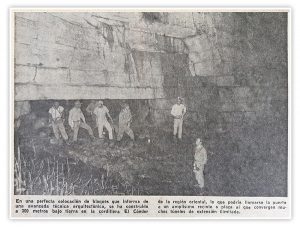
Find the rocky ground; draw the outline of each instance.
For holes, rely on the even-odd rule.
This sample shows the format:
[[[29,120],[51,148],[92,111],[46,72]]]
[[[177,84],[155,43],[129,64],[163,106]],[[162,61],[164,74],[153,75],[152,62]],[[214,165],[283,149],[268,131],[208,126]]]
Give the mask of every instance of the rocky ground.
[[[20,177],[24,182],[19,183],[18,193],[29,194],[123,194],[146,195],[205,195],[228,196],[285,196],[287,179],[285,175],[287,158],[285,140],[279,132],[285,133],[286,129],[278,126],[275,122],[271,123],[263,121],[254,125],[245,124],[230,128],[217,130],[193,129],[186,126],[183,142],[179,143],[172,140],[172,132],[167,130],[165,126],[159,128],[151,127],[141,130],[135,129],[137,139],[133,147],[128,137],[124,137],[122,143],[109,145],[108,140],[97,139],[92,141],[84,130],[80,130],[78,143],[69,145],[51,144],[47,133],[41,131],[36,134],[22,134],[18,141],[22,172],[21,177],[16,170],[15,175]],[[208,153],[208,162],[205,168],[205,188],[201,190],[195,186],[196,182],[193,173],[193,143],[199,135],[204,141],[204,145]],[[277,140],[277,146],[271,142]],[[18,157],[18,149],[15,156]]]
[[[51,144],[47,138],[24,138],[20,140],[19,144],[22,162],[22,172],[28,172],[22,177],[29,181],[28,173],[38,178],[34,181],[41,183],[41,188],[37,188],[32,191],[27,190],[26,193],[41,194],[49,193],[49,191],[43,191],[43,178],[50,178],[46,175],[51,175],[52,171],[47,169],[54,169],[53,179],[55,184],[56,177],[59,173],[64,174],[64,181],[69,181],[68,178],[78,177],[77,172],[79,172],[83,182],[90,178],[100,183],[104,175],[105,180],[109,179],[115,182],[114,188],[119,188],[118,192],[106,187],[106,190],[98,191],[98,193],[143,194],[151,195],[184,194],[193,194],[197,188],[193,186],[196,183],[193,177],[192,166],[193,168],[193,153],[192,146],[185,143],[175,143],[171,142],[171,136],[162,134],[150,139],[148,138],[138,139],[134,146],[132,147],[128,137],[120,144],[110,146],[107,140],[102,140],[98,139],[91,141],[87,136],[82,138],[75,144],[67,145]],[[134,191],[123,192],[125,188],[130,188]],[[89,191],[86,189],[85,193],[97,193],[94,191]],[[84,193],[78,190],[72,193]],[[39,177],[35,172],[42,172]],[[55,187],[51,193],[56,194]],[[41,168],[40,163],[45,163]],[[35,168],[33,162],[37,163]],[[64,172],[69,169],[67,174]],[[30,163],[30,166],[24,163]],[[70,167],[66,167],[67,163]],[[61,176],[59,180],[62,181]]]

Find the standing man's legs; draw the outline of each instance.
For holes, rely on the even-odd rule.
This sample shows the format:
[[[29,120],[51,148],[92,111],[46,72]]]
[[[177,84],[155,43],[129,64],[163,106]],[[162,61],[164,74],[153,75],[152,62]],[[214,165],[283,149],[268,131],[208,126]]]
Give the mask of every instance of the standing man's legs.
[[[60,138],[59,132],[59,128],[58,124],[57,124],[53,122],[52,123],[53,132],[54,134],[56,139],[59,140]]]
[[[105,123],[104,121],[104,126],[107,130],[109,134],[109,139],[112,140],[113,139],[113,135],[112,128],[109,122],[107,120]]]
[[[73,140],[74,142],[77,141],[78,131],[80,126],[80,122],[78,121],[76,121],[75,123],[74,121],[73,134],[74,132],[73,136]]]
[[[133,140],[134,140],[134,134],[132,130],[129,126],[126,126],[125,131],[126,134]]]
[[[81,121],[79,126],[82,128],[86,129],[91,137],[94,138],[93,132],[90,126],[87,124],[83,122],[82,123]]]
[[[98,129],[98,135],[100,139],[103,138],[103,127],[104,125],[102,121],[98,121],[97,123]]]
[[[94,128],[98,126],[98,122],[97,118],[95,114],[92,114],[92,124],[94,125],[93,128]]]
[[[120,140],[124,137],[123,136],[125,130],[125,126],[121,124],[119,124],[118,134],[117,137],[117,141],[122,141]]]
[[[179,119],[178,126],[178,138],[181,139],[182,139],[182,132],[183,120],[181,119]]]
[[[174,125],[173,136],[175,137],[177,134],[178,129],[179,125],[179,119],[174,119]]]
[[[58,126],[60,132],[64,140],[67,141],[68,140],[68,136],[65,130],[65,128],[63,124],[64,123],[59,123]]]
[[[198,170],[196,170],[194,171],[196,180],[197,180],[199,187],[202,188],[204,187],[204,177],[203,173],[204,169],[204,165],[197,165]]]

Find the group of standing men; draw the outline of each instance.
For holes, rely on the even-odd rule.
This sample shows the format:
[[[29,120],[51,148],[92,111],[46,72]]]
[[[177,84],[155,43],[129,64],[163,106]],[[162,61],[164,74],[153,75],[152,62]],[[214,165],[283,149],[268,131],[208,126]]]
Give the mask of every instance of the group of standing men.
[[[108,132],[110,142],[113,140],[113,128],[110,124],[114,122],[111,116],[110,116],[108,108],[103,104],[103,101],[93,101],[89,104],[87,108],[87,112],[92,115],[92,118],[98,129],[98,134],[100,139],[104,138],[103,135],[103,130],[105,127]],[[81,109],[81,105],[80,101],[76,101],[73,108],[69,112],[68,123],[71,128],[73,132],[73,142],[77,142],[79,127],[87,130],[91,138],[95,139],[93,131],[91,127],[87,123],[84,115]],[[59,141],[61,136],[67,144],[69,144],[68,139],[69,139],[64,126],[64,108],[56,101],[53,105],[49,110],[49,122],[51,123],[55,137]],[[117,134],[117,141],[121,141],[125,132],[128,136],[134,141],[134,134],[130,126],[132,119],[131,111],[128,104],[122,101],[121,106],[122,108],[119,114],[119,118]]]
[[[104,138],[103,137],[103,129],[105,128],[108,132],[109,140],[113,140],[113,129],[112,125],[113,121],[108,109],[104,104],[102,100],[98,101],[94,100],[87,106],[86,110],[92,117],[93,123],[95,123],[98,129],[98,134],[100,139]],[[79,128],[82,128],[87,130],[91,138],[95,139],[92,128],[86,123],[85,117],[81,109],[81,105],[80,101],[75,101],[74,106],[69,112],[68,123],[73,131],[73,142],[77,141],[77,139]],[[53,131],[55,136],[58,141],[62,137],[68,144],[68,136],[65,129],[64,124],[64,108],[56,101],[53,105],[49,110],[49,121],[52,125]],[[130,126],[132,119],[132,115],[129,106],[126,102],[122,102],[121,105],[122,108],[119,114],[119,120],[117,136],[117,141],[120,141],[125,133],[134,141],[134,134]],[[179,96],[177,103],[172,106],[171,114],[174,119],[174,124],[173,131],[174,139],[178,138],[180,141],[182,137],[183,118],[186,113],[186,108],[184,104],[183,105],[183,101]]]
[[[113,141],[113,128],[111,125],[113,121],[108,109],[101,100],[97,102],[94,99],[88,106],[86,110],[91,116],[98,129],[98,134],[100,139],[104,138],[103,133],[104,127],[108,132],[109,141]],[[73,108],[69,112],[68,123],[73,131],[73,142],[77,141],[77,139],[79,128],[83,128],[87,130],[91,138],[95,138],[91,127],[86,122],[84,114],[82,113],[80,101],[76,101]],[[64,126],[64,108],[56,101],[49,110],[49,121],[51,122],[54,134],[57,140],[59,140],[61,136],[68,145],[68,136]],[[207,154],[205,149],[202,145],[202,141],[198,137],[196,144],[194,158],[194,169],[193,169],[197,183],[197,187],[204,188],[204,174],[203,176],[204,166],[207,161]],[[121,141],[125,132],[134,141],[134,134],[130,126],[132,119],[132,115],[128,104],[122,101],[121,106],[122,108],[119,114],[119,122],[117,136],[117,141]],[[174,140],[178,139],[182,140],[182,134],[183,118],[187,111],[182,99],[178,97],[177,103],[172,106],[171,114],[174,119],[173,132]]]

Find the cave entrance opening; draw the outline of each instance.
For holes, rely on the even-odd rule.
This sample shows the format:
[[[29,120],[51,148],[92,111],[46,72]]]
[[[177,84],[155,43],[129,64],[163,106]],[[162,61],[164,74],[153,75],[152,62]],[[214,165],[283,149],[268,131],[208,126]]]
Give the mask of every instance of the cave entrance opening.
[[[54,100],[39,100],[29,101],[30,107],[30,111],[28,114],[28,108],[26,109],[26,113],[22,116],[22,109],[19,110],[21,117],[21,121],[20,126],[22,127],[17,127],[18,132],[23,135],[38,135],[42,132],[47,135],[51,136],[52,132],[51,127],[49,127],[48,118],[49,114],[47,113],[52,106],[55,101],[58,101],[60,105],[64,107],[65,118],[66,120],[65,124],[67,131],[70,131],[69,127],[67,123],[69,112],[73,107],[76,100]],[[138,134],[142,131],[144,127],[150,126],[154,124],[153,113],[150,106],[150,99],[105,99],[101,101],[103,101],[105,106],[107,107],[113,120],[113,124],[118,125],[118,117],[121,110],[121,103],[124,102],[128,103],[132,114],[132,126]],[[85,117],[88,124],[93,127],[96,128],[96,122],[95,122],[91,115],[86,110],[88,106],[94,99],[88,99],[84,100],[80,100],[81,104],[81,109]],[[96,129],[94,131],[97,135],[97,131]]]

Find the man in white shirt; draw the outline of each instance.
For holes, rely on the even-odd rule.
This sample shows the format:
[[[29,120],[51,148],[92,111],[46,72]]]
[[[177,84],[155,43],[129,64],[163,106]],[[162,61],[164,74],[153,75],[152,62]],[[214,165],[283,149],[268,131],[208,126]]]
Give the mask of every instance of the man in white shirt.
[[[207,153],[205,149],[202,144],[202,142],[199,137],[196,141],[196,144],[194,158],[194,167],[193,171],[198,184],[197,183],[197,187],[203,188],[204,186],[204,173],[203,175],[205,165],[207,162]]]
[[[60,103],[56,101],[53,105],[49,110],[48,112],[49,114],[49,122],[51,123],[55,137],[58,140],[60,140],[60,133],[62,137],[66,142],[68,145],[68,136],[65,130],[64,124],[64,108],[58,104]]]
[[[178,139],[181,140],[182,138],[182,134],[183,118],[186,112],[186,108],[182,103],[182,98],[178,97],[178,100],[176,104],[172,106],[171,114],[174,118],[174,126],[173,135],[175,140],[177,133],[178,135]]]
[[[96,119],[98,130],[99,138],[102,139],[103,137],[103,128],[104,126],[107,130],[109,134],[109,140],[112,140],[113,138],[112,128],[110,124],[107,119],[107,117],[109,118],[112,123],[113,121],[109,113],[109,112],[108,108],[104,105],[103,106],[103,101],[100,100],[95,108],[93,112],[95,114],[97,121]]]
[[[91,138],[93,139],[95,138],[93,134],[93,132],[91,128],[86,122],[85,118],[80,108],[81,108],[81,104],[80,101],[76,101],[73,108],[69,111],[69,117],[68,122],[74,133],[73,138],[73,142],[77,141],[78,132],[80,127],[86,129],[88,132]]]

